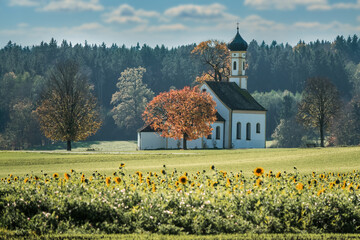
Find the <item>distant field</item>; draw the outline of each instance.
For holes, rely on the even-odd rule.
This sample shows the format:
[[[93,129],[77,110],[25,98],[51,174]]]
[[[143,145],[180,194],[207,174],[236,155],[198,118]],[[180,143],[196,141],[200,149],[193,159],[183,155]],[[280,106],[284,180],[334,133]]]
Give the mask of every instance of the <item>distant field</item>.
[[[72,145],[72,152],[86,152],[84,151],[90,152],[94,151],[99,152],[108,152],[131,151],[136,151],[137,147],[137,142],[135,141],[84,141],[82,142],[73,142]],[[61,143],[57,143],[43,147],[39,147],[31,149],[29,150],[36,150],[40,151],[45,150],[59,151],[62,152],[62,151],[66,152],[66,143],[64,142],[59,142]]]
[[[208,171],[210,166],[214,165],[219,169],[226,171],[238,171],[242,170],[245,174],[250,174],[253,169],[257,167],[262,167],[267,171],[294,171],[294,166],[302,173],[333,171],[336,172],[347,172],[355,169],[360,171],[360,147],[324,148],[298,149],[266,149],[214,150],[173,150],[151,151],[135,151],[136,147],[135,142],[102,142],[89,144],[85,146],[80,144],[73,152],[69,153],[63,150],[47,151],[0,151],[0,177],[5,177],[9,174],[22,175],[33,173],[38,175],[42,172],[63,174],[71,169],[85,173],[91,173],[96,170],[102,173],[111,174],[118,168],[120,163],[125,163],[128,173],[133,173],[139,170],[143,172],[152,171],[160,171],[165,164],[170,171],[175,168],[180,171],[195,172],[204,170]]]

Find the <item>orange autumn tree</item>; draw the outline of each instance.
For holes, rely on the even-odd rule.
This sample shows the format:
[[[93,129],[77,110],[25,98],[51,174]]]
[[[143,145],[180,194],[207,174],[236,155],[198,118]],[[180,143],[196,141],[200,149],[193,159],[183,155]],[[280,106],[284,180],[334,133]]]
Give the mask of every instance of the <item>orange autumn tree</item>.
[[[186,87],[181,90],[173,90],[161,93],[152,100],[147,106],[143,114],[144,121],[148,124],[163,137],[173,138],[177,140],[183,139],[183,149],[187,149],[186,142],[188,140],[193,140],[210,135],[212,130],[211,125],[216,119],[216,104],[208,92],[202,92],[196,87],[192,88]]]
[[[192,50],[191,54],[199,59],[204,64],[210,66],[211,70],[207,72],[202,74],[202,76],[196,78],[196,81],[201,83],[204,81],[227,81],[228,77],[230,74],[230,52],[227,47],[226,43],[215,40],[208,40],[200,43]]]

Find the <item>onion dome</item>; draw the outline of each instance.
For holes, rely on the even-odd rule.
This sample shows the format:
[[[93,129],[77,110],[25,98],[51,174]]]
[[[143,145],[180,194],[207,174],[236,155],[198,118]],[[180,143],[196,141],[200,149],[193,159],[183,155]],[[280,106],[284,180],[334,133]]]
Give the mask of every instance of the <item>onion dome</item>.
[[[248,46],[247,42],[240,36],[239,32],[239,28],[237,26],[237,33],[233,40],[227,45],[229,50],[232,51],[246,51]]]

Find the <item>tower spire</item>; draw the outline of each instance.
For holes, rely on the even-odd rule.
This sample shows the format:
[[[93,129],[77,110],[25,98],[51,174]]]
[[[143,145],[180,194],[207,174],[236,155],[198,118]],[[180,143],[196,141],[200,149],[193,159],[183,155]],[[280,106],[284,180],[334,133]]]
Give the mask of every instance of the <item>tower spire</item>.
[[[231,82],[235,82],[239,87],[243,89],[247,89],[247,77],[245,72],[246,68],[246,52],[248,45],[246,41],[240,36],[239,31],[239,22],[237,22],[237,31],[236,35],[232,41],[227,45],[229,50],[230,50],[231,60],[231,74],[229,77],[229,81]]]

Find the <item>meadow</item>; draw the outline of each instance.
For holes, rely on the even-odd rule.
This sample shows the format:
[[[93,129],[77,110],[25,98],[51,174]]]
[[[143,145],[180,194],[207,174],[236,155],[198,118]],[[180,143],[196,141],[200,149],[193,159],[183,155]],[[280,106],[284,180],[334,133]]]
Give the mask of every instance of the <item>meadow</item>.
[[[360,231],[360,147],[344,147],[342,148],[279,149],[213,150],[129,151],[124,150],[115,152],[97,150],[88,152],[78,149],[71,153],[60,150],[50,151],[0,152],[0,233],[9,238],[13,237],[50,236],[62,238],[81,237],[107,237],[114,233],[113,238],[136,238],[142,236],[151,239],[162,239],[169,235],[181,235],[184,239],[200,236],[215,235],[214,239],[256,239],[260,236],[265,239],[336,239],[357,238]],[[326,234],[321,236],[308,234]]]
[[[319,172],[330,171],[346,172],[354,170],[360,170],[360,147],[318,148],[290,149],[262,149],[198,150],[172,150],[136,151],[136,142],[117,142],[90,142],[85,145],[81,143],[75,144],[73,150],[70,154],[64,150],[60,150],[60,146],[56,145],[49,150],[39,149],[32,151],[0,151],[0,177],[5,177],[9,174],[17,175],[46,173],[51,174],[55,172],[63,174],[71,169],[88,174],[97,171],[107,175],[112,174],[121,162],[126,163],[128,172],[143,171],[141,172],[158,171],[165,164],[168,168],[191,173],[208,169],[209,165],[214,165],[225,171],[242,171],[246,174],[250,174],[253,169],[259,166],[271,171],[292,171],[296,166],[304,175],[315,171]]]

